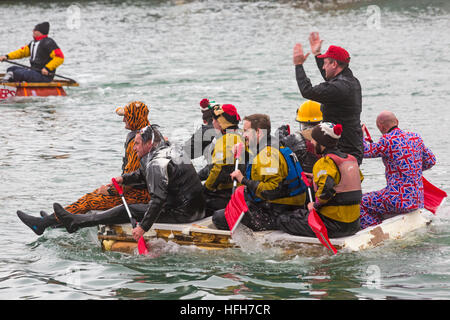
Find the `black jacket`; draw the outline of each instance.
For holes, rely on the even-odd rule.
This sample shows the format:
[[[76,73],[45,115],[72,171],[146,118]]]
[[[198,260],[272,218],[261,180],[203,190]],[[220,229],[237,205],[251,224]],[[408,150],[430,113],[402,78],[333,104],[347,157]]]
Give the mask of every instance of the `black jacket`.
[[[185,157],[183,158],[182,153],[174,147],[161,143],[141,159],[141,165],[139,169],[132,173],[122,175],[124,185],[131,185],[145,181],[151,198],[148,209],[139,225],[147,232],[162,212],[169,214],[186,216],[203,214],[204,202],[202,192],[202,186],[195,169],[190,160]]]
[[[364,152],[363,137],[361,126],[360,116],[362,109],[362,99],[361,86],[359,80],[353,76],[352,72],[348,67],[335,77],[316,86],[312,86],[310,79],[306,76],[303,65],[296,65],[296,78],[298,86],[303,97],[318,102],[322,104],[323,121],[326,122],[340,123],[343,127],[343,131],[337,147],[343,152],[351,154],[356,157],[360,165],[362,161]],[[316,57],[316,61],[321,73],[325,80],[325,72],[322,68],[323,64],[323,59]]]
[[[200,157],[204,155],[205,148],[209,146],[217,135],[213,126],[211,122],[211,124],[202,124],[202,126],[197,129],[190,139],[185,142],[183,148],[184,152],[189,153],[190,158],[193,159]]]

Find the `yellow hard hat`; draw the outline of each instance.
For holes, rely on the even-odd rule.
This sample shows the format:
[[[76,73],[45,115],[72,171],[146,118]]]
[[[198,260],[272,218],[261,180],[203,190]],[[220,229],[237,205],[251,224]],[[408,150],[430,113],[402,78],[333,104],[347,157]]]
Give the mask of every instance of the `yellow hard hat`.
[[[319,122],[323,120],[321,109],[320,110],[321,105],[320,103],[310,100],[309,100],[305,102],[297,109],[297,114],[296,121],[301,122]]]

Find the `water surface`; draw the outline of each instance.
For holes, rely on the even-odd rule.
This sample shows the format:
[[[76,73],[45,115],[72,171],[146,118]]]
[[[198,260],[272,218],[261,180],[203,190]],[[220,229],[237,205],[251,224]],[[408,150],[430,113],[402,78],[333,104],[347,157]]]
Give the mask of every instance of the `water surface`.
[[[405,238],[368,251],[311,257],[300,254],[286,256],[277,250],[261,251],[257,247],[210,252],[158,242],[153,244],[160,256],[152,259],[102,251],[96,240],[95,227],[70,235],[61,229],[51,229],[39,238],[20,222],[16,215],[18,209],[37,215],[40,210],[51,211],[53,202],[68,204],[120,173],[123,142],[127,132],[114,109],[134,100],[142,100],[150,106],[150,121],[160,125],[165,135],[175,142],[183,141],[200,122],[199,101],[203,98],[236,105],[241,116],[257,112],[270,114],[273,129],[287,122],[296,128],[295,111],[303,101],[296,84],[292,62],[292,47],[298,41],[309,47],[307,39],[310,31],[319,31],[326,49],[331,43],[345,47],[352,56],[351,68],[361,82],[363,90],[363,119],[375,139],[379,137],[374,118],[381,110],[390,109],[398,115],[401,128],[418,132],[438,158],[438,164],[424,175],[439,187],[450,192],[450,153],[446,141],[449,131],[450,112],[447,107],[450,96],[448,70],[450,66],[449,3],[444,1],[413,2],[407,1],[352,2],[339,5],[309,5],[284,1],[127,1],[77,1],[45,3],[16,1],[0,3],[2,37],[0,52],[6,53],[31,41],[31,30],[36,23],[47,20],[51,23],[50,34],[63,50],[66,60],[57,72],[80,81],[80,88],[68,88],[68,97],[24,98],[0,102],[0,202],[0,222],[2,226],[0,260],[0,298],[9,299],[448,299],[450,295],[450,239],[449,206],[444,204],[429,228],[412,233]],[[364,160],[362,170],[366,178],[363,184],[364,191],[382,188],[385,182],[381,160]],[[304,66],[314,85],[322,80],[311,56]],[[203,163],[200,158],[195,163],[198,169]],[[8,66],[1,63],[0,73]],[[374,270],[380,273],[374,282]]]

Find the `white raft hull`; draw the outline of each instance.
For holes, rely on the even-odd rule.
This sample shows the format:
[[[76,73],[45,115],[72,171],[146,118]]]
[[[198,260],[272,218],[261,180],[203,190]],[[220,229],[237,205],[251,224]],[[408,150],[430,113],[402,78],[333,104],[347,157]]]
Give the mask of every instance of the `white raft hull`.
[[[365,250],[379,245],[388,240],[400,239],[410,232],[426,226],[431,222],[431,214],[424,210],[416,210],[416,211],[384,220],[382,224],[362,230],[352,236],[330,239],[332,243],[338,250],[351,251]],[[146,240],[160,238],[183,245],[193,245],[205,249],[221,249],[235,247],[239,247],[238,242],[233,240],[229,231],[218,230],[214,226],[210,217],[188,224],[170,224],[156,223],[144,236]],[[264,231],[262,232],[253,232],[252,236],[259,245],[270,247],[279,247],[284,249],[288,252],[307,251],[320,249],[320,251],[326,250],[320,243],[317,238],[306,237],[290,235],[281,231]],[[131,236],[133,228],[128,224],[109,226],[98,226],[98,238],[104,250],[135,253],[137,245]]]

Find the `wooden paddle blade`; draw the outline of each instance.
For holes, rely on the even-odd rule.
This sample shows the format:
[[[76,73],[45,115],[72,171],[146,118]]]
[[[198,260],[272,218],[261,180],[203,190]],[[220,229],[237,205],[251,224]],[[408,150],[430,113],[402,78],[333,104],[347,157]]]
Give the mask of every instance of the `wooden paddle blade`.
[[[225,217],[228,224],[230,230],[233,232],[239,223],[243,216],[248,210],[245,200],[244,196],[244,192],[245,186],[239,186],[233,194],[230,200],[225,209]]]
[[[138,251],[140,255],[147,255],[149,253],[149,249],[145,240],[144,237],[141,237],[138,242]]]
[[[320,218],[317,213],[313,208],[309,213],[308,218],[308,223],[311,228],[314,232],[321,243],[330,250],[333,254],[337,254],[337,250],[331,243],[328,237],[328,235],[326,227],[323,222]]]
[[[424,207],[428,210],[434,214],[436,214],[436,212],[439,207],[447,196],[447,193],[432,184],[424,177],[422,177],[423,179],[424,195]]]

